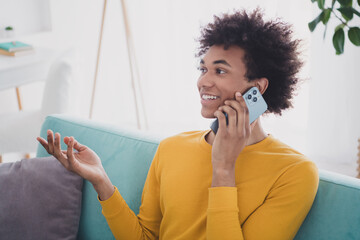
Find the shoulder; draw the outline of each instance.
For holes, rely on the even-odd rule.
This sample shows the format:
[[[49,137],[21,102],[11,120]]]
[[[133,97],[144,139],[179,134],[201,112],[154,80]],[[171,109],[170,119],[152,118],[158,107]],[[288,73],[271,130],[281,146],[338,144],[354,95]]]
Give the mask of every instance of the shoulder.
[[[308,157],[293,148],[270,135],[269,142],[262,150],[265,151],[269,159],[271,159],[273,164],[278,166],[281,170],[279,179],[286,181],[288,180],[303,181],[307,181],[311,184],[315,184],[318,180],[318,169],[315,163],[311,161]]]
[[[286,144],[278,139],[271,135],[269,135],[269,148],[270,148],[274,151],[285,154],[292,154],[296,155],[303,156],[303,154]]]
[[[280,186],[288,186],[296,192],[303,194],[307,193],[310,196],[315,196],[318,187],[319,181],[318,167],[311,161],[303,158],[287,166],[287,167],[280,176],[277,180],[275,185],[279,187]]]
[[[293,166],[293,167],[298,164],[300,165],[296,167],[307,168],[311,168],[315,167],[316,169],[316,165],[305,155],[299,151],[288,145],[270,135],[269,138],[269,143],[262,150],[266,152],[271,156],[275,157],[276,161],[280,162],[284,161],[285,165],[289,166]]]
[[[162,170],[165,167],[169,167],[169,166],[173,167],[176,166],[172,163],[180,163],[183,165],[189,163],[184,160],[190,160],[202,153],[200,145],[201,145],[201,140],[204,135],[207,131],[193,131],[189,132],[185,132],[167,138],[161,141],[158,147],[156,155],[156,161],[161,165],[159,165]]]
[[[291,175],[296,176],[303,179],[304,180],[316,182],[318,182],[319,177],[318,174],[318,169],[314,162],[313,162],[309,160],[303,159],[289,166],[289,168],[287,170],[288,174],[286,175]]]
[[[160,144],[159,148],[166,148],[179,146],[190,145],[196,145],[199,143],[200,143],[202,136],[207,132],[205,131],[187,131],[189,132],[184,132],[167,138],[161,141]]]

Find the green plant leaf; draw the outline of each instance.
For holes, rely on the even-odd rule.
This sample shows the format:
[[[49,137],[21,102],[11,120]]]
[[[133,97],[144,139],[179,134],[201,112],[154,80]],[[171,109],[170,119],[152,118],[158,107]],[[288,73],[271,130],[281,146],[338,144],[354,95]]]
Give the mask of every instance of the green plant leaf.
[[[358,5],[360,6],[360,0],[357,0]]]
[[[352,9],[353,13],[360,17],[360,12],[359,12],[353,8]],[[360,1],[360,0],[359,0],[359,1]]]
[[[331,4],[332,7],[330,8],[333,8],[334,4],[335,6],[336,0],[332,0],[332,6]],[[359,0],[359,1],[360,1],[360,0]]]
[[[317,3],[318,3],[318,7],[323,10],[324,8],[324,6],[325,0],[318,0]]]
[[[331,8],[328,8],[323,11],[324,15],[323,14],[322,21],[325,26],[329,20],[331,13]]]
[[[341,6],[346,7],[352,6],[352,0],[337,0],[340,4]]]
[[[312,22],[308,23],[308,26],[311,32],[313,32],[315,29],[317,25],[321,20],[322,22],[322,20],[324,16],[324,12],[321,12]]]
[[[336,51],[336,55],[339,55],[343,53],[344,51],[344,46],[345,36],[343,28],[340,28],[334,33],[333,38],[333,45]]]
[[[316,2],[318,0],[311,0],[312,3]]]
[[[350,41],[356,46],[360,46],[360,28],[358,27],[351,27],[348,32],[348,36]]]
[[[348,21],[352,19],[353,17],[353,8],[351,7],[341,7],[337,9],[342,15],[344,18],[344,19]]]

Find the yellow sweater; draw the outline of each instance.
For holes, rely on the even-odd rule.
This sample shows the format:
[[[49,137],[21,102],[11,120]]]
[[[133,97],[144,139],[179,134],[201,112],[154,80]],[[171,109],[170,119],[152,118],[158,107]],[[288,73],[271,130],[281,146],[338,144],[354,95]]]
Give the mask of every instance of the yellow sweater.
[[[211,188],[212,176],[211,151],[212,147],[206,142],[204,137],[209,131],[195,131],[185,133],[166,139],[161,142],[151,165],[143,191],[141,207],[137,216],[130,210],[117,189],[109,199],[100,202],[102,206],[104,215],[114,235],[118,239],[130,240],[135,239],[195,240],[204,239],[228,239],[273,240],[292,239],[295,235],[310,209],[317,191],[318,183],[318,175],[316,166],[303,155],[277,140],[270,135],[261,142],[245,147],[236,162],[236,187],[219,187]]]

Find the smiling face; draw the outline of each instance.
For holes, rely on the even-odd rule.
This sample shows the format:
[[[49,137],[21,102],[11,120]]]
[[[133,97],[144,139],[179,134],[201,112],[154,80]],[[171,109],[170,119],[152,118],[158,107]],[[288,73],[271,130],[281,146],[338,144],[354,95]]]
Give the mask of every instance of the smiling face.
[[[211,46],[202,59],[199,67],[201,74],[198,80],[197,84],[201,99],[202,108],[201,113],[204,118],[214,118],[214,113],[220,106],[224,105],[224,100],[234,99],[236,91],[238,91],[242,93],[253,85],[249,82],[248,82],[245,76],[246,71],[246,67],[243,61],[245,54],[244,50],[236,46],[232,46],[225,50],[223,46],[215,45]]]

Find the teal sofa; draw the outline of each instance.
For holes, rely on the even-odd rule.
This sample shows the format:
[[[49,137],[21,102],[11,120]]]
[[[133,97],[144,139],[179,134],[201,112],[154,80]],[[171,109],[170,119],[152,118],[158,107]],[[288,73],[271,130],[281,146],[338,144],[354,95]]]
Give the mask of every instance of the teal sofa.
[[[42,126],[40,135],[46,138],[46,130],[51,129],[55,132],[60,132],[62,137],[67,136],[73,136],[81,143],[86,145],[95,151],[101,159],[104,167],[114,185],[116,185],[131,209],[138,214],[143,186],[153,157],[161,138],[152,136],[139,132],[132,132],[117,127],[64,115],[52,115],[47,117]],[[297,240],[360,240],[360,180],[342,175],[320,170],[320,185],[313,206],[295,238]],[[90,183],[85,181],[83,186],[82,207],[77,239],[98,240],[114,239],[105,219],[101,213],[101,207],[97,199],[97,195]],[[40,144],[37,153],[38,157],[49,156]],[[66,148],[63,141],[62,148]]]

